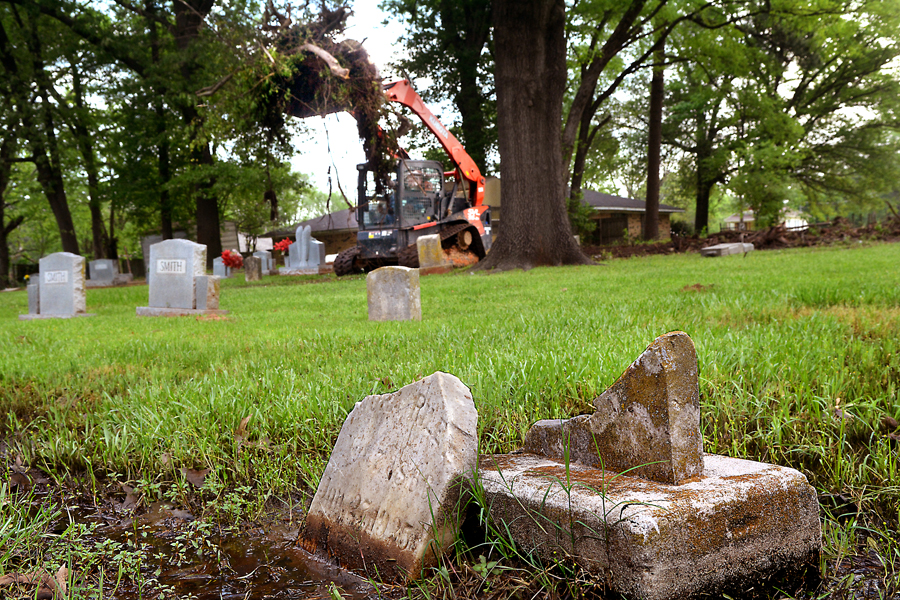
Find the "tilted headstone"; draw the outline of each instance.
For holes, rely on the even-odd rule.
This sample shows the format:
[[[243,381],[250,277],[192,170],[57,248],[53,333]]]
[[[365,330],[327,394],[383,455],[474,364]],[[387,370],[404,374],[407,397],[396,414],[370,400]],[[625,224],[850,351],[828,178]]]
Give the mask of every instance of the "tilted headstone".
[[[245,280],[249,282],[252,281],[260,281],[262,274],[262,260],[258,257],[254,255],[244,259],[244,266]]]
[[[196,309],[195,285],[195,277],[205,275],[207,246],[183,239],[170,239],[150,246],[150,265],[152,272],[149,288],[149,307],[156,308]]]
[[[439,234],[433,234],[418,238],[416,241],[419,263],[419,268],[439,267],[445,265],[445,259],[441,243],[441,239]]]
[[[40,291],[40,315],[72,316],[78,313],[84,313],[86,309],[85,288],[85,258],[71,253],[65,252],[53,253],[39,260]]]
[[[196,310],[219,310],[220,285],[220,278],[216,276],[201,275],[195,278],[196,296]]]
[[[232,269],[224,264],[224,258],[218,257],[213,260],[213,275],[220,278],[229,278],[231,275]]]
[[[745,254],[754,250],[754,245],[751,243],[724,243],[702,248],[700,251],[701,255],[709,257],[726,256],[736,254]]]
[[[118,274],[118,261],[111,259],[100,259],[89,262],[89,282],[102,285],[113,285],[115,279]]]
[[[370,321],[421,320],[421,311],[419,277],[418,270],[407,267],[397,266],[387,266],[374,270],[366,276],[368,315]]]
[[[696,350],[690,337],[682,332],[672,332],[657,338],[608,390],[594,400],[595,413],[566,420],[546,420],[536,422],[526,436],[524,450],[560,459],[567,445],[571,460],[617,472],[627,471],[631,475],[665,483],[678,484],[703,472],[703,457]]]
[[[274,268],[272,256],[271,252],[267,251],[257,251],[253,253],[253,256],[260,258],[262,262],[261,269],[263,275],[270,275]]]
[[[403,577],[411,579],[420,577],[423,567],[431,566],[456,537],[457,509],[461,485],[474,474],[477,449],[477,412],[470,392],[460,380],[449,374],[438,372],[393,393],[367,397],[356,404],[343,425],[308,512],[300,542],[310,551],[326,552],[346,567],[365,570],[368,576],[380,579]]]

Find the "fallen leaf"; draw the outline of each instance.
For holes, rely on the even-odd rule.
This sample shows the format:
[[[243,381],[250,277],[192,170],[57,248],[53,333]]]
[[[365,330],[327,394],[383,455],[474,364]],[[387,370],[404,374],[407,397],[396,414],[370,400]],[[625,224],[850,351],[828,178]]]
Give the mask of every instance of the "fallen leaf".
[[[27,490],[30,486],[30,482],[29,478],[25,475],[21,473],[13,473],[10,477],[8,485],[9,489],[16,488],[20,490]]]
[[[233,436],[235,441],[240,444],[246,439],[247,435],[246,429],[251,419],[252,415],[248,415],[242,419],[240,423]]]
[[[380,382],[385,386],[389,388],[393,388],[393,383],[391,379],[389,377],[385,376],[380,379]]]
[[[882,421],[882,425],[884,429],[891,431],[900,428],[900,423],[894,418],[890,416],[886,415]]]
[[[180,471],[188,482],[198,488],[202,488],[205,482],[205,478],[211,469],[196,470],[192,469],[182,468]]]
[[[67,592],[67,587],[68,569],[63,565],[58,571],[55,578],[57,589],[62,596],[65,596]]]
[[[134,493],[134,489],[131,487],[123,483],[119,483],[121,489],[126,493],[126,497],[121,506],[121,510],[129,510],[135,508],[137,504],[137,498]]]
[[[681,290],[683,292],[700,292],[707,291],[713,288],[715,284],[711,284],[707,286],[697,283],[696,284],[684,286]]]
[[[17,455],[16,458],[15,463],[12,467],[13,471],[17,473],[24,474],[28,470],[24,466],[23,461],[21,455]]]
[[[163,453],[160,457],[161,461],[165,467],[171,467],[171,454],[167,453]]]
[[[210,314],[206,315],[201,315],[196,317],[196,321],[227,321],[228,317],[220,315],[214,314]]]
[[[855,417],[850,413],[845,411],[839,408],[835,408],[834,411],[836,418],[841,419],[845,421],[850,421]]]
[[[888,438],[892,440],[900,442],[900,434],[896,433],[890,433],[892,434],[888,434]]]

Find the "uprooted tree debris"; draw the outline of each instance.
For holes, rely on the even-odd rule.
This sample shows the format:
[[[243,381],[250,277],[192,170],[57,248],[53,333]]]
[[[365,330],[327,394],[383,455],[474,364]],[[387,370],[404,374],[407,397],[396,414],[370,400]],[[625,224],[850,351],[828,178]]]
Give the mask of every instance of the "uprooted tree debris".
[[[294,23],[291,17],[276,10],[272,0],[268,0],[262,27],[271,42],[272,50],[263,49],[269,62],[268,69],[258,92],[257,121],[275,136],[281,136],[285,124],[284,115],[302,118],[346,111],[354,116],[369,166],[380,176],[392,170],[392,158],[400,154],[395,133],[381,129],[379,122],[386,111],[379,72],[361,43],[353,39],[336,40],[344,31],[350,10],[346,5],[331,10],[323,6],[318,18],[306,23]]]
[[[674,236],[668,241],[649,244],[640,244],[605,246],[585,246],[584,251],[596,260],[608,258],[624,258],[636,256],[690,252],[698,252],[702,248],[722,243],[743,242],[753,243],[756,249],[776,249],[825,245],[854,241],[900,241],[900,216],[894,216],[884,222],[855,228],[846,218],[838,217],[830,222],[811,225],[805,230],[788,230],[782,225],[751,232],[723,231],[704,238],[696,237]]]

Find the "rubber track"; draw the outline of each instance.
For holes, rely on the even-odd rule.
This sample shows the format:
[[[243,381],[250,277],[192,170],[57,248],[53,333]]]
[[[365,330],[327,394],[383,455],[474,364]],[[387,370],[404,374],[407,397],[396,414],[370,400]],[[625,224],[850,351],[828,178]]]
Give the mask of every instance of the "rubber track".
[[[338,254],[334,262],[333,268],[335,275],[339,277],[357,272],[358,270],[355,266],[355,260],[359,252],[359,246],[354,246]]]

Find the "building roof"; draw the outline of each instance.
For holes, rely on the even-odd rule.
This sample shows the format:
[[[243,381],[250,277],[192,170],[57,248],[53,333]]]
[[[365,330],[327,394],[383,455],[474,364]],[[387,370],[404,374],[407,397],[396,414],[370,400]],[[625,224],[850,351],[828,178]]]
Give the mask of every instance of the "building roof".
[[[356,231],[358,227],[356,216],[356,210],[349,208],[309,219],[293,225],[268,232],[262,235],[265,237],[279,237],[277,238],[289,237],[294,238],[297,228],[305,226],[310,226],[313,235],[318,232],[327,231],[331,232],[350,231]]]
[[[598,211],[623,212],[631,212],[642,213],[646,212],[646,203],[645,201],[602,193],[587,189],[583,191],[583,201]],[[659,206],[659,213],[682,213],[686,210],[661,203]]]
[[[742,217],[740,213],[736,213],[725,218],[723,222],[730,223],[736,223],[741,221]],[[755,221],[755,214],[753,210],[749,210],[743,212],[743,222],[750,222]]]

